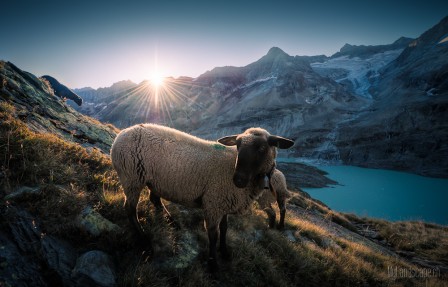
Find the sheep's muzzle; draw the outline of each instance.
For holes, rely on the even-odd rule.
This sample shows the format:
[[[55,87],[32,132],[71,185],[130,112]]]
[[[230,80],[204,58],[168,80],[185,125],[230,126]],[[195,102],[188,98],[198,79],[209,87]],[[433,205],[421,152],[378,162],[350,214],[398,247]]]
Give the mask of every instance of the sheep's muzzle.
[[[233,177],[233,181],[236,187],[240,188],[244,188],[248,185],[250,177],[242,173],[235,172]]]

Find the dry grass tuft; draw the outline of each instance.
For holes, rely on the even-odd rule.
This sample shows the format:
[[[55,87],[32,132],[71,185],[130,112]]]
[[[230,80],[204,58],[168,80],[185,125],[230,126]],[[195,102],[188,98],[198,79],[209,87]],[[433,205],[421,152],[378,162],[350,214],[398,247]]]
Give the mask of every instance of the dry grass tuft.
[[[366,218],[362,219],[369,224],[373,225],[383,239],[384,238],[396,251],[404,251],[411,252],[423,258],[440,262],[444,264],[448,265],[448,227],[439,225],[417,221],[393,222],[389,222],[384,220]]]

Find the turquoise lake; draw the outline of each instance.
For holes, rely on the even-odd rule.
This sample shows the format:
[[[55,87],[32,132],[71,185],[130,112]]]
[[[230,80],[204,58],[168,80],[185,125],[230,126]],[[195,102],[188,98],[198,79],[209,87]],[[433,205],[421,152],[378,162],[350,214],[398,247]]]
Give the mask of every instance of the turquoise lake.
[[[376,217],[394,221],[405,220],[421,220],[441,224],[448,225],[448,179],[441,179],[424,177],[408,173],[378,169],[371,169],[348,166],[319,166],[319,168],[329,173],[328,177],[337,181],[340,185],[323,188],[304,188],[312,197],[322,201],[334,210],[343,212],[354,213],[360,216]]]

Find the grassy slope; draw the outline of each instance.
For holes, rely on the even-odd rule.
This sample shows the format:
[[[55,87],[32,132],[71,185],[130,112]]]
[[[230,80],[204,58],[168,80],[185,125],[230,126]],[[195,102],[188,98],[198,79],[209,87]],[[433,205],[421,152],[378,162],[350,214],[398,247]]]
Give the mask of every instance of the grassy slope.
[[[210,275],[203,263],[207,258],[207,237],[203,226],[201,210],[188,209],[169,203],[168,208],[182,228],[178,230],[171,226],[149,206],[148,192],[143,193],[139,207],[139,216],[146,231],[154,234],[155,256],[147,257],[129,235],[128,223],[123,209],[124,197],[108,157],[93,149],[89,152],[78,144],[71,143],[50,134],[39,134],[32,131],[16,117],[16,112],[12,106],[2,101],[0,108],[0,154],[2,198],[20,185],[38,185],[42,188],[40,194],[23,196],[11,201],[2,200],[0,211],[9,205],[19,206],[28,210],[40,220],[46,233],[54,235],[69,242],[80,251],[100,249],[112,255],[117,264],[119,286],[163,286],[170,285],[193,286],[413,286],[448,286],[442,279],[434,278],[425,282],[414,279],[400,279],[388,277],[387,267],[411,268],[415,267],[340,225],[354,229],[345,216],[332,211],[301,194],[297,194],[290,202],[285,233],[268,229],[264,213],[256,209],[246,216],[230,216],[228,238],[233,260],[220,262],[221,272],[215,276]],[[92,206],[104,216],[124,229],[123,233],[110,233],[94,237],[82,231],[75,221],[76,215],[87,205]],[[178,258],[186,245],[199,255],[181,269],[182,259]],[[447,244],[444,240],[440,245],[430,245],[447,251]],[[448,232],[442,228],[441,235],[446,239]],[[175,264],[166,264],[162,262],[175,262]],[[416,228],[416,233],[424,231]],[[444,255],[439,252],[433,256]]]

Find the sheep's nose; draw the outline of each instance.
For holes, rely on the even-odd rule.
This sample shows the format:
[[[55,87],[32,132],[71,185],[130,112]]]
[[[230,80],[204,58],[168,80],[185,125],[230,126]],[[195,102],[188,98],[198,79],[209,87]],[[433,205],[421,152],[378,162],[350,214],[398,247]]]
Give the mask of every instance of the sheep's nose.
[[[243,188],[247,186],[249,181],[248,177],[247,177],[243,175],[235,173],[233,177],[233,181],[236,187],[237,186],[239,188]]]

